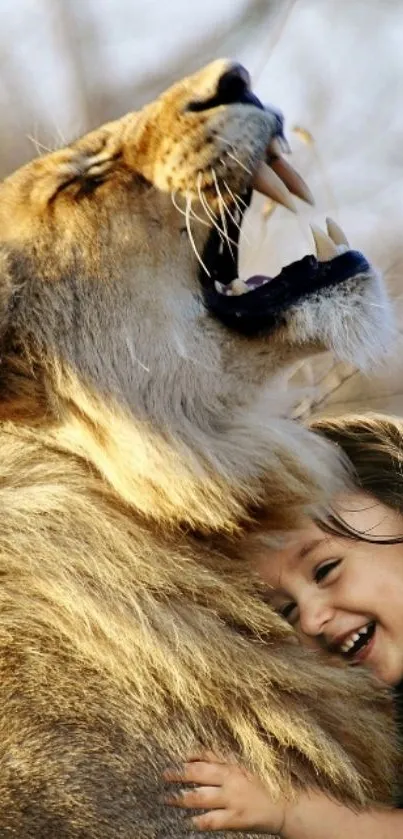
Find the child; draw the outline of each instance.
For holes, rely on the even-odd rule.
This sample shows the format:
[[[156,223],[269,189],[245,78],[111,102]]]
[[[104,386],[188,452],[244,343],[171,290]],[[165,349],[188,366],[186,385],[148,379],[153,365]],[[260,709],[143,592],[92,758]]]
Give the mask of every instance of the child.
[[[351,665],[367,667],[383,681],[395,689],[397,702],[403,698],[403,420],[375,415],[367,417],[352,417],[314,422],[312,428],[337,444],[349,458],[355,470],[355,487],[343,497],[338,498],[325,524],[308,520],[300,531],[289,536],[283,549],[265,550],[254,561],[255,569],[269,586],[273,605],[296,629],[303,642],[323,647],[347,660]],[[208,811],[192,818],[193,826],[201,830],[237,830],[278,834],[285,839],[341,839],[350,834],[355,839],[400,839],[403,835],[403,810],[373,809],[358,814],[314,790],[296,793],[294,800],[272,800],[262,782],[238,765],[211,753],[192,755],[181,771],[166,771],[164,779],[177,783],[196,783],[199,787],[183,791],[167,800],[170,805]]]

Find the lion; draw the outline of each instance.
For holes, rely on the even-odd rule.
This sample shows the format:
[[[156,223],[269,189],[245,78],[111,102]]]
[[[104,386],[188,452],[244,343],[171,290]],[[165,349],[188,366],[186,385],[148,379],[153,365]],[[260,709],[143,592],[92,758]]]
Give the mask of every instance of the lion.
[[[390,801],[396,765],[390,695],[370,677],[324,661],[301,647],[292,628],[270,608],[241,548],[265,520],[275,537],[308,509],[319,513],[333,492],[348,480],[347,469],[332,446],[291,420],[278,383],[279,373],[295,360],[326,349],[369,366],[384,355],[394,330],[382,281],[361,253],[351,250],[333,225],[319,240],[318,252],[284,268],[279,277],[238,278],[239,231],[254,188],[291,207],[292,193],[310,201],[309,191],[284,157],[283,115],[257,100],[244,67],[221,59],[171,87],[158,100],[20,168],[0,185],[1,334],[0,399],[0,836],[21,839],[148,839],[185,834],[183,817],[163,804],[162,770],[196,746],[229,750],[264,779],[274,795],[298,785],[313,785],[354,806]]]

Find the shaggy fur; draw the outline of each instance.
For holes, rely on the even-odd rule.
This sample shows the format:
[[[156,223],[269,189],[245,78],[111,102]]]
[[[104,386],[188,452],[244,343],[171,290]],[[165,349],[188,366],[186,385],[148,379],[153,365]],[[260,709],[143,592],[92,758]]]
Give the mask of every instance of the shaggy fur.
[[[206,108],[228,63],[217,62],[171,89],[155,103],[19,170],[0,187],[1,287],[0,452],[0,835],[26,839],[132,839],[183,835],[184,817],[162,805],[161,769],[197,744],[231,749],[265,778],[273,793],[289,789],[290,781],[316,784],[352,804],[389,799],[395,759],[388,697],[368,676],[333,667],[300,648],[292,630],[268,608],[241,552],[264,516],[274,532],[293,523],[308,504],[319,507],[346,477],[331,446],[288,420],[277,391],[276,375],[290,361],[326,347],[360,354],[365,363],[380,354],[389,334],[381,282],[371,270],[311,295],[283,312],[280,324],[269,334],[246,338],[227,329],[206,310],[199,279],[199,266],[182,216],[171,202],[170,191],[191,197],[203,222],[192,219],[191,229],[198,252],[202,252],[212,221],[199,197],[215,212],[210,169],[214,165],[223,195],[242,194],[276,127],[275,113],[237,102]]]

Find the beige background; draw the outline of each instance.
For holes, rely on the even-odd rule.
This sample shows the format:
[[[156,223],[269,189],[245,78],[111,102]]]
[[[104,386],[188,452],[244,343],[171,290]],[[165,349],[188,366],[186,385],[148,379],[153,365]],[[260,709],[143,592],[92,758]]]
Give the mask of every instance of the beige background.
[[[403,324],[403,307],[399,301],[403,287],[403,3],[398,0],[221,0],[61,0],[0,0],[0,167],[2,176],[46,147],[55,147],[105,120],[138,107],[176,79],[213,58],[225,55],[237,58],[251,69],[257,95],[280,106],[284,110],[295,164],[306,177],[318,201],[314,209],[302,207],[296,218],[278,208],[267,223],[263,220],[259,201],[253,208],[242,255],[244,270],[259,268],[268,273],[312,250],[308,221],[321,223],[329,213],[344,227],[353,246],[362,250],[385,274]],[[377,408],[403,413],[403,342],[398,334],[393,360],[367,378],[325,356],[297,371],[296,379],[309,387],[299,412]]]

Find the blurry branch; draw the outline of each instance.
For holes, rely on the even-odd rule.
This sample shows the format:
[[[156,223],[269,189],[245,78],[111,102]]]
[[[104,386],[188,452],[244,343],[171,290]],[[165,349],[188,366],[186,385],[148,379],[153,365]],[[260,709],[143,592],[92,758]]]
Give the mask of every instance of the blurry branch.
[[[283,6],[283,0],[248,0],[239,14],[228,24],[224,24],[214,31],[209,30],[205,37],[196,43],[179,44],[178,59],[164,66],[162,61],[160,68],[152,77],[139,82],[134,79],[127,83],[125,89],[117,89],[113,84],[105,87],[104,91],[93,90],[92,94],[97,103],[92,115],[95,124],[100,121],[112,119],[129,110],[135,110],[151,100],[168,86],[185,75],[192,72],[217,57],[236,56],[239,50],[249,41],[261,34],[262,27],[271,25],[279,11]]]
[[[271,57],[284,32],[292,12],[298,0],[289,0],[286,2],[283,0],[282,4],[278,4],[278,12],[273,26],[262,56],[260,60],[252,71],[252,76],[255,83],[267,69]]]

